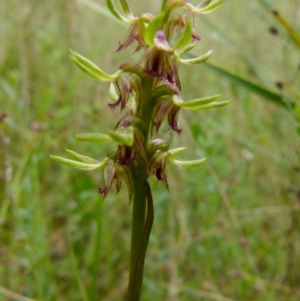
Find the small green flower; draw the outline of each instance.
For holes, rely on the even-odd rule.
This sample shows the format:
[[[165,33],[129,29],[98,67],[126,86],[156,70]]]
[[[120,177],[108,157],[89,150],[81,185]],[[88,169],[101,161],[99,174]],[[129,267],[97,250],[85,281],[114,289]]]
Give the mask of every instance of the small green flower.
[[[107,158],[106,158],[101,162],[98,161],[89,157],[81,155],[75,152],[70,150],[66,150],[69,154],[76,158],[78,160],[72,160],[68,159],[58,156],[49,156],[53,159],[58,162],[71,167],[83,170],[94,170],[99,168],[103,168],[106,166],[107,162]]]
[[[105,184],[104,188],[98,187],[98,189],[99,193],[103,195],[104,199],[105,198],[111,189],[114,184],[116,191],[117,194],[120,191],[122,184],[123,181],[127,187],[128,193],[129,203],[131,203],[133,195],[133,185],[134,185],[131,172],[130,167],[118,164],[112,160],[108,160],[104,170]]]
[[[169,162],[179,166],[186,167],[196,167],[203,163],[207,158],[197,159],[199,160],[186,161],[178,160],[173,157],[180,153],[186,149],[186,147],[181,147],[173,149],[169,149],[169,144],[165,141],[161,139],[155,139],[149,143],[148,148],[148,152],[151,156],[151,157],[148,169],[150,175],[154,174],[159,181],[163,181],[167,189],[168,188],[167,173],[167,166]]]

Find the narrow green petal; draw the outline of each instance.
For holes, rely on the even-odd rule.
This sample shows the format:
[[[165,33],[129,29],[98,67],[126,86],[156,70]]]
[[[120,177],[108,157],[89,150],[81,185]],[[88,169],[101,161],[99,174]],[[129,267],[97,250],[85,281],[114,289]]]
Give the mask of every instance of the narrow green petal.
[[[131,12],[128,4],[126,0],[119,0],[120,4],[125,15],[129,18],[133,17],[132,16],[132,13]]]
[[[80,162],[79,161],[71,160],[62,157],[56,156],[50,156],[52,159],[58,162],[71,167],[83,170],[93,170],[99,168],[101,165],[101,163],[96,164],[92,164]]]
[[[144,35],[144,39],[146,43],[150,46],[153,46],[155,43],[154,39],[157,31],[160,30],[162,30],[164,22],[165,14],[164,12],[160,14],[151,21],[146,29],[145,28]]]
[[[192,110],[200,106],[206,105],[220,98],[222,96],[220,95],[215,95],[198,99],[191,100],[187,101],[184,101],[181,99],[176,95],[174,95],[172,99],[173,103],[178,106],[183,108]]]
[[[92,158],[85,156],[82,155],[75,152],[71,150],[66,149],[67,152],[74,157],[82,162],[90,164],[99,164],[100,162]]]
[[[84,133],[82,134],[75,135],[75,137],[77,140],[91,142],[108,142],[113,140],[106,134],[88,133]]]
[[[225,0],[211,0],[209,4],[201,8],[197,8],[189,3],[185,4],[193,11],[191,12],[196,13],[207,14],[211,12],[220,6]]]
[[[176,55],[180,57],[181,56],[192,49],[197,45],[195,44],[190,44],[188,45],[187,45],[181,49],[176,51],[175,50]]]
[[[212,53],[212,50],[209,50],[208,52],[203,55],[200,56],[195,58],[189,59],[182,59],[180,56],[176,55],[178,61],[184,64],[199,64],[204,62],[208,60]]]
[[[130,146],[132,146],[134,141],[134,129],[131,125],[130,127],[118,129],[117,131],[108,131],[107,133],[110,138],[114,141],[119,144]]]
[[[172,157],[184,151],[187,147],[178,147],[180,148],[176,148],[168,150],[168,155],[169,153],[170,157]]]
[[[71,58],[74,62],[81,70],[95,79],[106,82],[111,82],[115,80],[120,74],[123,71],[119,70],[115,73],[116,74],[110,75],[108,74],[103,71],[96,65],[92,62],[79,54],[75,52],[71,51]]]
[[[179,49],[184,47],[189,43],[190,43],[192,36],[192,25],[190,20],[187,20],[187,22],[184,33],[183,34],[180,38],[177,43],[172,49],[174,50]]]
[[[206,159],[207,158],[198,159],[200,160],[183,161],[177,160],[171,157],[170,156],[170,160],[173,164],[184,167],[196,167],[202,164]]]
[[[115,5],[113,1],[111,0],[106,0],[106,3],[109,10],[117,19],[127,22],[129,21],[129,19],[124,17],[122,14],[120,14]],[[123,6],[122,4],[122,9],[124,10]]]
[[[191,107],[186,107],[183,109],[189,110],[193,110],[197,111],[204,110],[212,109],[222,107],[230,103],[230,101],[223,101],[221,102],[215,102],[204,105],[202,105]]]

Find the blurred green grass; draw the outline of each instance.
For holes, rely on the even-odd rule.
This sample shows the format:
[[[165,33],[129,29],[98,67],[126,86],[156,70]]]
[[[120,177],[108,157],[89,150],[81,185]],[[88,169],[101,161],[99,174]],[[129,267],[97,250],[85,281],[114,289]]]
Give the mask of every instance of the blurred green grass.
[[[118,196],[112,194],[103,202],[96,189],[103,181],[101,172],[81,172],[59,165],[49,159],[50,154],[62,154],[65,147],[100,159],[106,154],[110,147],[76,142],[73,135],[84,132],[103,132],[113,126],[120,112],[108,110],[107,84],[98,84],[74,67],[69,57],[69,47],[90,58],[108,72],[113,72],[122,61],[131,59],[131,49],[122,53],[115,53],[118,43],[126,33],[125,28],[76,1],[55,0],[44,2],[33,0],[18,1],[11,0],[0,3],[0,117],[0,204],[0,300],[26,300],[23,296],[39,301],[56,300],[123,300],[127,284],[131,209],[128,205],[125,187]],[[233,103],[225,108],[197,114],[185,112],[180,115],[181,136],[174,135],[165,127],[161,134],[175,145],[188,145],[187,158],[206,156],[209,160],[200,168],[187,171],[171,166],[169,172],[170,192],[165,191],[164,186],[152,179],[155,204],[155,222],[147,257],[145,281],[142,300],[218,300],[293,301],[299,300],[300,267],[299,140],[296,131],[296,123],[289,112],[200,66],[181,66],[183,93],[184,98],[222,93],[225,99],[231,99]],[[196,18],[196,26],[202,39],[197,52],[214,49],[212,61],[225,68],[275,90],[277,81],[284,82],[284,89],[277,92],[299,95],[299,54],[283,32],[275,36],[269,34],[269,28],[277,25],[271,14],[260,5],[260,1],[227,1],[213,14]],[[291,1],[276,3],[276,9],[284,14],[295,27],[300,29],[298,0]],[[145,11],[159,12],[160,0],[141,4],[132,0],[130,4],[137,14]]]

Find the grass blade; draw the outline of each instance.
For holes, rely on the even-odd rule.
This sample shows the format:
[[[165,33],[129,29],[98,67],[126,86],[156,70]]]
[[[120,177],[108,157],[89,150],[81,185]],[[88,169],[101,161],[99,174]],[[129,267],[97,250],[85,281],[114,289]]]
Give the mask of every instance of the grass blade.
[[[285,29],[296,46],[300,49],[300,35],[291,25],[278,11],[274,10],[273,13],[275,17],[281,24]]]
[[[210,63],[206,62],[202,65],[224,77],[228,80],[241,86],[254,93],[259,95],[280,106],[287,108],[293,107],[295,103],[288,103],[286,102],[284,97],[278,93],[256,83],[246,78],[244,78],[233,73],[213,63]]]

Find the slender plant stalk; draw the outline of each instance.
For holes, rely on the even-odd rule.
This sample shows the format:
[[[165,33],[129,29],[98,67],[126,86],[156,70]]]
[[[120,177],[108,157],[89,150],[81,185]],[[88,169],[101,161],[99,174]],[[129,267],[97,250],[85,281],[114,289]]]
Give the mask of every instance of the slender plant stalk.
[[[148,182],[146,181],[143,186],[146,191],[147,207],[147,213],[146,218],[143,229],[140,239],[136,245],[132,245],[138,240],[132,237],[131,254],[132,255],[131,259],[130,274],[128,289],[128,296],[127,301],[138,301],[140,297],[141,290],[143,279],[144,264],[151,231],[154,219],[154,211],[152,195],[150,186]],[[132,252],[133,251],[137,246],[137,252]],[[134,226],[134,217],[133,219],[133,228]]]
[[[133,191],[133,203],[132,222],[131,245],[130,267],[129,276],[128,292],[127,301],[138,301],[139,299],[142,285],[145,257],[154,216],[153,207],[153,202],[151,193],[151,189],[148,182],[148,170],[147,165],[143,158],[140,156],[137,166],[133,175],[134,188]],[[140,117],[144,122],[144,131],[143,135],[144,139],[144,148],[147,148],[149,133],[151,124],[152,108],[149,95],[151,97],[154,83],[150,77],[146,83],[145,89],[142,92],[141,97],[146,100],[140,104],[141,106],[139,112]],[[147,215],[146,212],[146,207],[147,209]]]
[[[147,181],[146,176],[142,174],[138,168],[136,175],[133,179],[134,179],[134,186],[135,186],[134,190],[132,216],[131,244],[130,266],[129,277],[129,281],[132,285],[134,283],[132,280],[134,277],[139,250],[139,246],[143,236],[143,231],[145,223],[146,207],[146,191],[145,182]],[[128,300],[131,300],[129,295],[133,294],[128,293]],[[131,287],[130,283],[128,287]]]

